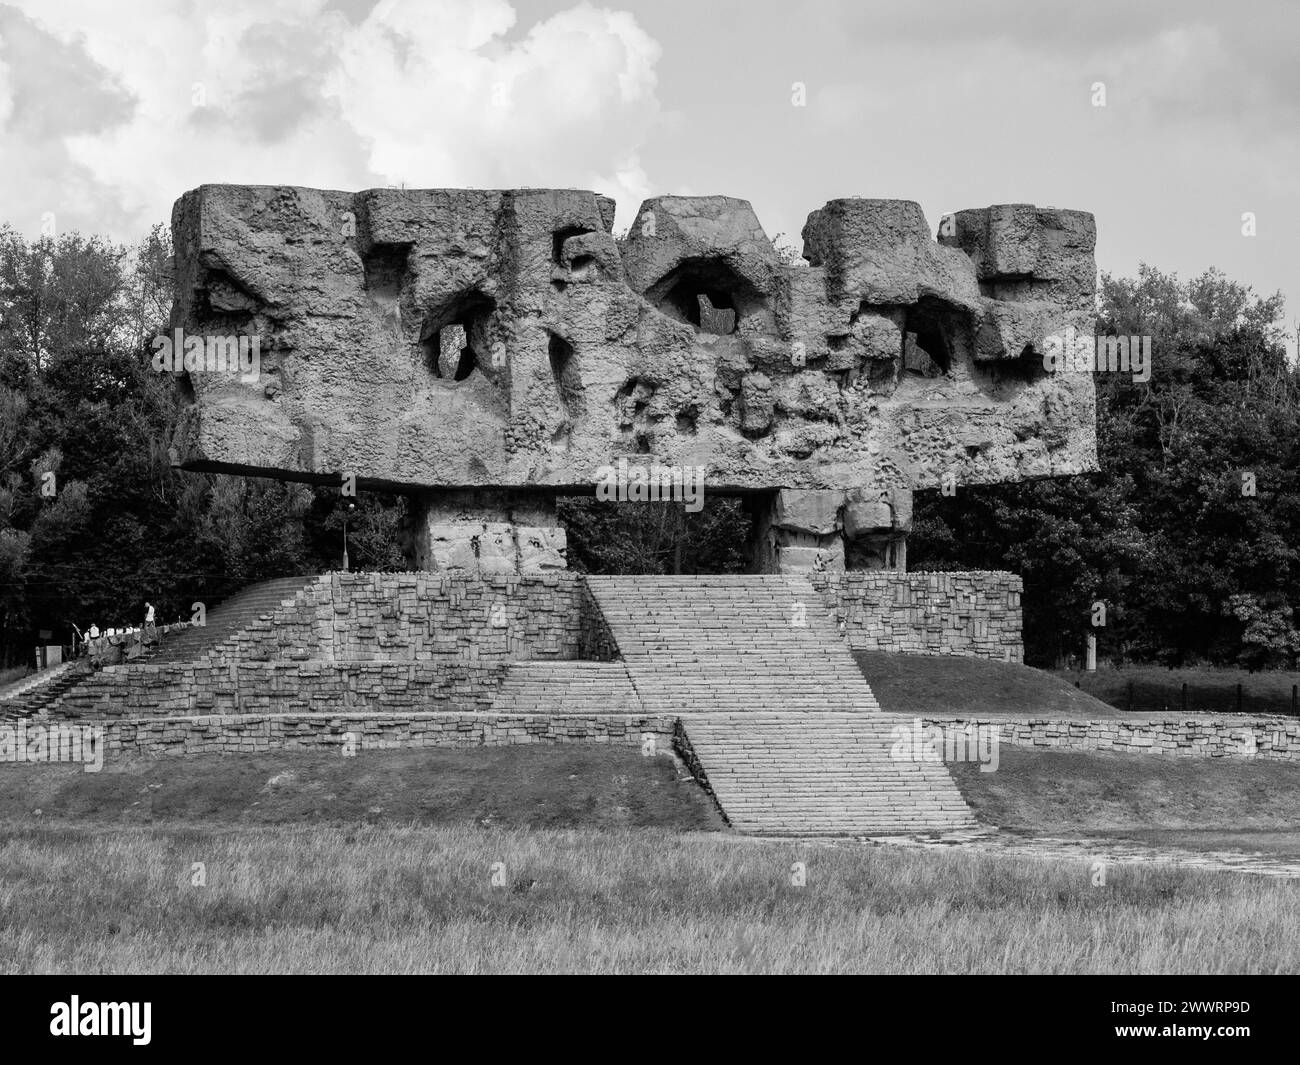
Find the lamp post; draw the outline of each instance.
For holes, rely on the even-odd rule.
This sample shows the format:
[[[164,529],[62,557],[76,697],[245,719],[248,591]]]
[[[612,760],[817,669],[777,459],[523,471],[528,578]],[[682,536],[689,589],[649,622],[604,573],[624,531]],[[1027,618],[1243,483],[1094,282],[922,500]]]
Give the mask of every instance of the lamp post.
[[[355,504],[349,503],[343,515],[343,558],[342,565],[344,573],[349,571],[349,558],[347,544],[347,527],[348,517],[351,512],[355,510]]]

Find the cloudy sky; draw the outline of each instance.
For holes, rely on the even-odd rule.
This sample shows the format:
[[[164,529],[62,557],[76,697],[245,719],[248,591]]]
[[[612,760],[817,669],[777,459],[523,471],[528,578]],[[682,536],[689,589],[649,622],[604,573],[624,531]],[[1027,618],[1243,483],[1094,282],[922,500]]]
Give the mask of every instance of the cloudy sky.
[[[1284,291],[1290,320],[1300,316],[1300,219],[1294,190],[1300,154],[1300,64],[1294,59],[1300,8],[1289,0],[1058,3],[1047,0],[612,0],[607,6],[543,0],[0,0],[0,220],[33,237],[51,212],[58,227],[133,239],[167,217],[178,194],[204,182],[291,184],[348,189],[383,186],[588,187],[617,197],[623,227],[646,195],[724,193],[751,199],[769,234],[797,237],[808,211],[837,196],[917,199],[934,228],[945,210],[1021,201],[1089,210],[1098,217],[1100,268],[1130,275],[1142,260],[1189,277],[1213,265],[1262,292]],[[1257,236],[1242,236],[1244,212],[1254,212]]]

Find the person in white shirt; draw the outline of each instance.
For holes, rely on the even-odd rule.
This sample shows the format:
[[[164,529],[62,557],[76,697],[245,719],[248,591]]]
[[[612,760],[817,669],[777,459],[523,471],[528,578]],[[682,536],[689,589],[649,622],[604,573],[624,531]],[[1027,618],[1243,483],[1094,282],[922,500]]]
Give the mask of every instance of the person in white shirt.
[[[141,635],[141,643],[144,645],[151,645],[156,643],[158,638],[155,623],[155,609],[152,603],[145,601],[146,612],[144,626]]]

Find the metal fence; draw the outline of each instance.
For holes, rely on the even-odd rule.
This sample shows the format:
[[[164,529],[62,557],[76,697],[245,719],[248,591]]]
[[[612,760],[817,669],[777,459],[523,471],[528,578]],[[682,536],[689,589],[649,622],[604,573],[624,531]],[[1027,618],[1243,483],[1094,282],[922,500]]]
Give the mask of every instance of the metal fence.
[[[1300,716],[1300,685],[1292,684],[1289,696],[1281,693],[1258,694],[1245,691],[1241,683],[1231,684],[1163,685],[1140,681],[1129,681],[1121,693],[1089,693],[1124,711],[1136,713],[1202,713]]]

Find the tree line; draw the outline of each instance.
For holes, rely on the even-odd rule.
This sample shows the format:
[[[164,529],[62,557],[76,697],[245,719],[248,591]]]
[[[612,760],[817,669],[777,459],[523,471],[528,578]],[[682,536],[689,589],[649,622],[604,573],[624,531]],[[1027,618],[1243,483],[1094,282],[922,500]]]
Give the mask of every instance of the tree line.
[[[1023,575],[1026,658],[1034,665],[1053,665],[1082,650],[1088,634],[1097,636],[1099,656],[1115,661],[1293,668],[1300,643],[1294,610],[1300,603],[1300,376],[1286,355],[1281,294],[1261,298],[1213,269],[1187,282],[1143,264],[1137,278],[1100,278],[1098,336],[1151,336],[1153,372],[1144,384],[1123,373],[1096,374],[1099,473],[960,491],[951,497],[926,492],[917,504],[908,560],[915,569],[1009,569]]]

